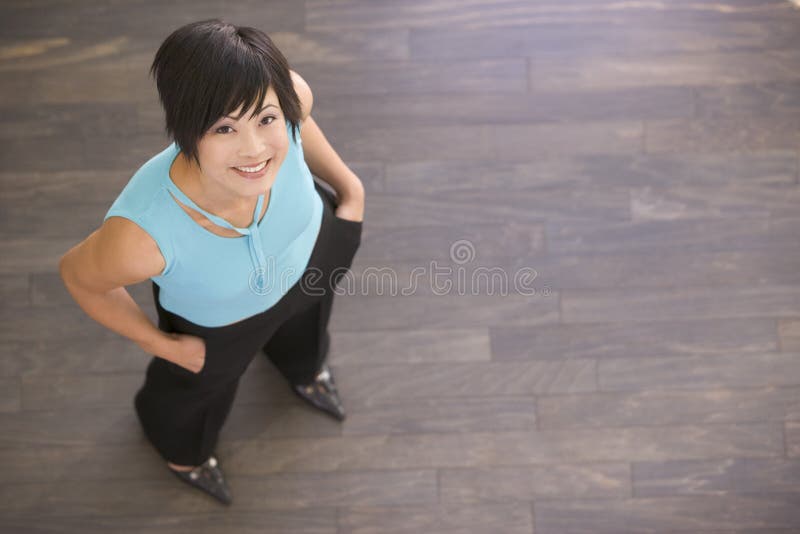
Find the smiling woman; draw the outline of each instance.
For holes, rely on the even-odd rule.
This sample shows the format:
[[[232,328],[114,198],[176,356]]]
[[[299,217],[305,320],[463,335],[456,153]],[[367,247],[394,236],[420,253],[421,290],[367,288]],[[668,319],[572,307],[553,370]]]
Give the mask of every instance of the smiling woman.
[[[151,68],[166,117],[166,131],[174,141],[139,168],[110,207],[101,226],[62,257],[59,270],[67,289],[87,314],[106,327],[133,340],[151,355],[144,384],[136,394],[135,407],[145,433],[176,476],[227,504],[232,500],[216,456],[217,439],[232,405],[240,378],[259,349],[273,362],[299,397],[340,421],[345,415],[327,359],[329,340],[327,329],[336,284],[359,248],[364,206],[364,187],[328,143],[310,115],[313,99],[310,89],[264,32],[215,20],[191,23],[174,31],[159,48]],[[151,279],[159,321],[154,326],[123,286]],[[335,196],[315,182],[311,171],[334,188]]]

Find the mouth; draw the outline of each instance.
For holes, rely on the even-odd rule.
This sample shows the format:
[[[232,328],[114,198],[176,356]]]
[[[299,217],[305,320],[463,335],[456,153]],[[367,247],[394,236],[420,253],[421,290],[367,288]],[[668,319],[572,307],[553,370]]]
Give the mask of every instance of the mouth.
[[[272,159],[270,159],[261,162],[253,166],[245,166],[231,167],[238,174],[246,178],[253,179],[262,177],[265,174],[271,163]]]
[[[264,169],[267,164],[269,160],[266,160],[254,166],[249,166],[233,167],[236,169],[243,172],[252,173],[256,173]]]

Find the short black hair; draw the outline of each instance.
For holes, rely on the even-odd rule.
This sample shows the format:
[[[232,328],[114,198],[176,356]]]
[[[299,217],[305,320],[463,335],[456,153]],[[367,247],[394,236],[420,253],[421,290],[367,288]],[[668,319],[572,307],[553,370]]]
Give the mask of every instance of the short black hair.
[[[156,52],[150,71],[156,82],[160,100],[165,112],[166,132],[174,140],[185,155],[199,163],[197,143],[217,120],[242,106],[243,113],[255,105],[255,112],[260,110],[269,87],[274,89],[285,117],[291,124],[294,141],[301,118],[301,106],[291,78],[288,62],[266,33],[254,28],[234,25],[218,19],[210,19],[184,25],[169,35]]]

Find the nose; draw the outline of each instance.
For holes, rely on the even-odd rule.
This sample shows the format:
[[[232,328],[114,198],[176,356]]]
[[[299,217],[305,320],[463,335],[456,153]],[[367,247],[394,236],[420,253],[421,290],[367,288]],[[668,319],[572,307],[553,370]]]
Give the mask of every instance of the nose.
[[[243,128],[241,132],[239,152],[240,156],[244,158],[253,158],[264,154],[265,144],[257,130],[250,128]]]

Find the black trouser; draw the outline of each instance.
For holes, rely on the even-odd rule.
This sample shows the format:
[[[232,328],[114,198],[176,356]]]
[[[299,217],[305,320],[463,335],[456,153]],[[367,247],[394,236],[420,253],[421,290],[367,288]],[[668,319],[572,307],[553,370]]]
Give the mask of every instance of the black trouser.
[[[335,217],[335,197],[315,183],[323,202],[324,210],[320,231],[303,277],[274,305],[265,311],[230,325],[219,327],[202,327],[162,308],[158,300],[159,287],[153,282],[153,291],[161,330],[199,336],[205,340],[206,352],[204,367],[199,373],[194,373],[159,357],[153,357],[148,366],[144,384],[136,395],[134,404],[145,434],[163,458],[178,465],[200,465],[213,453],[222,427],[231,409],[240,378],[257,352],[263,352],[292,385],[312,383],[326,359],[329,345],[328,324],[336,285],[350,265],[360,244],[362,223]]]

